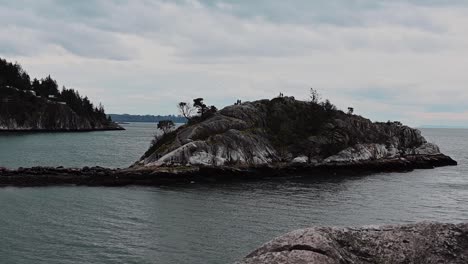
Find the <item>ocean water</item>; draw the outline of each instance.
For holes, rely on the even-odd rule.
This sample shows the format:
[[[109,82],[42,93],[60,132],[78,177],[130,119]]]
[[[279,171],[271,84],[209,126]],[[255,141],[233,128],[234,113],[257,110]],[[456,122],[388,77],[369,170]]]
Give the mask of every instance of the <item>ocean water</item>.
[[[71,167],[98,166],[115,168],[122,167],[127,167],[139,159],[149,147],[151,140],[156,132],[156,123],[132,123],[123,125],[127,129],[123,131],[69,132],[71,133],[27,133],[23,132],[17,133],[0,133],[0,166],[11,168],[39,166],[58,166]]]
[[[431,141],[440,145],[444,153],[450,155],[459,162],[459,166],[415,171],[407,173],[383,173],[353,177],[319,176],[309,178],[228,184],[204,185],[193,184],[188,186],[154,188],[140,187],[107,188],[103,187],[80,187],[0,188],[0,263],[201,263],[231,263],[241,258],[266,241],[291,230],[317,225],[356,225],[398,223],[409,223],[426,220],[431,221],[458,222],[468,221],[468,130],[446,129],[424,129],[423,134]],[[62,165],[84,166],[89,161],[91,165],[114,166],[132,163],[146,148],[153,132],[153,125],[132,123],[126,132],[109,132],[74,134],[0,135],[0,166]],[[35,155],[36,143],[48,148],[39,155]],[[64,151],[61,143],[76,148],[73,152]],[[44,140],[39,144],[27,137]],[[106,149],[117,153],[108,154]],[[138,135],[142,138],[129,137]]]

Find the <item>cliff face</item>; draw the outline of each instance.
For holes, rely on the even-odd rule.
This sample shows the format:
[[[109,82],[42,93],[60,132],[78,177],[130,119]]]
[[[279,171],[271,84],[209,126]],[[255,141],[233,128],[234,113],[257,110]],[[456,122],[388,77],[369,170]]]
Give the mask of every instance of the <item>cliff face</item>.
[[[238,264],[262,264],[273,263],[277,264],[322,263],[334,264],[349,263],[451,263],[468,263],[468,224],[452,224],[421,223],[412,225],[392,226],[377,226],[357,228],[344,228],[318,227],[294,231],[269,242],[250,254]]]
[[[195,124],[185,125],[163,137],[142,157],[138,164],[148,166],[163,166],[172,164],[217,166],[228,165],[247,166],[280,163],[329,164],[402,158],[409,155],[433,155],[440,154],[439,148],[435,145],[427,142],[418,130],[396,123],[374,123],[362,117],[343,113],[325,105],[314,104],[286,97],[245,103],[226,107],[204,121]]]
[[[57,130],[62,131],[77,131],[100,130],[119,130],[123,128],[113,122],[109,122],[104,118],[98,118],[84,115],[80,115],[72,110],[68,105],[42,99],[35,99],[34,102],[23,103],[18,101],[13,103],[0,102],[0,130],[9,131],[40,131],[44,130],[51,131]],[[18,108],[19,104],[30,106],[26,108]]]

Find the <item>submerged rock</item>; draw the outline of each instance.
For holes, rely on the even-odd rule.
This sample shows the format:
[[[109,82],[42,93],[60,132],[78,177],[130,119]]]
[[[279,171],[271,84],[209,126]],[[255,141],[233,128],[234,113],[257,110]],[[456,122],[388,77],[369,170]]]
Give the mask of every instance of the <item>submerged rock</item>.
[[[419,224],[375,226],[356,228],[318,227],[294,231],[268,242],[250,254],[243,260],[236,264],[290,264],[317,263],[336,264],[359,263],[390,263],[394,264],[413,263],[429,264],[434,263],[448,263],[457,264],[468,263],[468,224],[417,223]]]

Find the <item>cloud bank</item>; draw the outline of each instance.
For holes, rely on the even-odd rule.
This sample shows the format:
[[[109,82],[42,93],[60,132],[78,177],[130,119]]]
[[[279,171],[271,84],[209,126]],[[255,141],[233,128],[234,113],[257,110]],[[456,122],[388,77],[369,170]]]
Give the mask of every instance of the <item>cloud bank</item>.
[[[467,125],[468,76],[466,72],[468,49],[468,22],[468,5],[466,1],[411,0],[381,1],[374,0],[280,1],[197,1],[101,0],[71,1],[49,0],[40,1],[26,0],[12,1],[0,0],[0,56],[20,62],[34,76],[52,75],[62,84],[89,95],[96,102],[102,101],[109,112],[120,113],[161,114],[174,113],[177,101],[200,97],[219,106],[233,103],[236,99],[249,100],[274,97],[280,92],[303,99],[307,99],[309,87],[313,87],[342,108],[354,106],[357,113],[382,121],[398,119],[410,124]]]

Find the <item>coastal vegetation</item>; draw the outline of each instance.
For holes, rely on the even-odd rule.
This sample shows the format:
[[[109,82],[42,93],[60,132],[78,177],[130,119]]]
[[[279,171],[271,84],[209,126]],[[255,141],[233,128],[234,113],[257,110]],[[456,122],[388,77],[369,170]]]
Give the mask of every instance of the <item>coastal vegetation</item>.
[[[168,133],[175,128],[175,125],[173,121],[169,120],[161,120],[163,121],[159,121],[157,127],[159,129],[162,131],[163,131],[163,135],[167,134]]]
[[[52,130],[56,129],[73,130],[78,130],[83,129],[87,130],[111,128],[118,128],[106,114],[102,104],[94,105],[87,96],[80,95],[79,92],[73,89],[69,89],[64,86],[59,90],[58,84],[50,75],[41,79],[32,79],[20,64],[8,62],[4,59],[0,59],[0,128],[8,130],[12,130],[23,129],[27,130],[42,129]]]
[[[187,119],[189,124],[194,124],[202,121],[207,119],[215,114],[219,110],[213,105],[209,106],[205,104],[203,98],[197,98],[193,100],[193,104],[186,102],[180,102],[177,106],[181,115]]]

